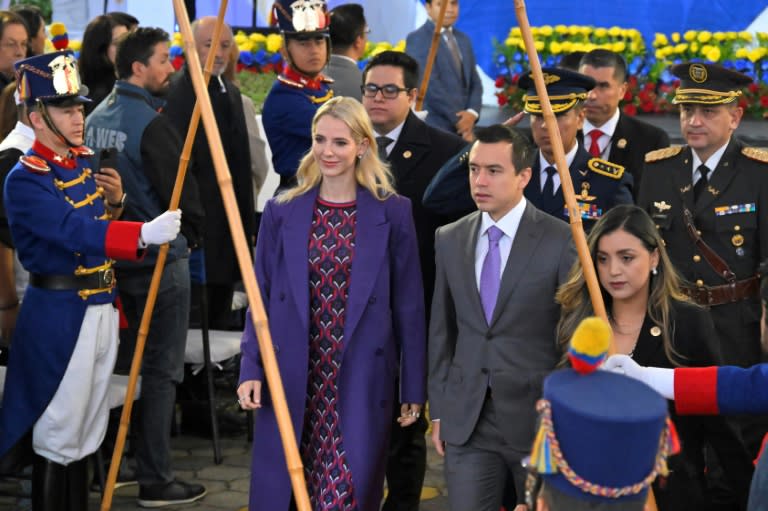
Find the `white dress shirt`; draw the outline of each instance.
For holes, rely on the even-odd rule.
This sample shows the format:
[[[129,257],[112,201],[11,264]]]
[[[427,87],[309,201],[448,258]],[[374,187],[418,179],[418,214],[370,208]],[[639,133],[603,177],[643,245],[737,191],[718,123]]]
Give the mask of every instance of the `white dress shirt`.
[[[481,273],[484,260],[489,249],[489,243],[487,231],[491,226],[495,226],[501,230],[504,234],[499,241],[500,263],[500,281],[508,260],[512,245],[521,221],[522,215],[526,206],[526,200],[523,196],[519,203],[513,208],[497,222],[494,222],[488,213],[484,212],[481,215],[481,222],[476,245],[475,256],[475,265],[476,281],[479,291]]]
[[[694,184],[700,179],[701,175],[697,168],[703,163],[710,171],[708,175],[708,181],[711,179],[730,141],[730,140],[709,157],[706,162],[702,162],[695,150],[692,150],[693,157],[692,158],[692,184]]]
[[[388,158],[402,131],[405,121],[399,124],[399,125],[389,132],[385,134],[377,133],[379,132],[374,131],[376,137],[382,136],[386,136],[392,140],[384,149]]]
[[[598,140],[598,146],[600,149],[600,158],[607,159],[609,152],[609,148],[619,120],[620,114],[618,107],[613,116],[600,127],[596,127],[593,125],[585,118],[582,131],[585,148],[588,150],[591,143],[591,136],[590,134],[593,130],[598,129],[603,133]]]
[[[555,163],[549,163],[544,157],[540,150],[539,152],[540,182],[541,191],[543,191],[547,176],[546,168],[550,166],[555,167]],[[578,150],[580,144],[576,143],[572,149],[565,155],[566,162],[569,168],[570,168]],[[553,173],[553,194],[556,193],[560,186],[561,180],[558,172]]]

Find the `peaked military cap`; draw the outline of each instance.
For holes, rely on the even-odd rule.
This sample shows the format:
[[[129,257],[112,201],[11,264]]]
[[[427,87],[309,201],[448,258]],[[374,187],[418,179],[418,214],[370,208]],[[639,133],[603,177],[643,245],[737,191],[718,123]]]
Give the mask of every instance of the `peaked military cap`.
[[[560,68],[543,68],[542,70],[549,99],[554,113],[561,113],[569,110],[581,100],[585,100],[589,91],[595,87],[596,83],[593,78],[574,71]],[[526,90],[524,110],[529,113],[538,114],[542,113],[540,99],[536,90],[532,73],[530,71],[521,77],[518,83],[519,88]]]
[[[696,62],[689,62],[676,65],[671,68],[671,73],[680,79],[680,85],[672,102],[676,104],[690,103],[715,105],[731,103],[743,94],[741,89],[753,81],[749,76],[723,67],[715,64]]]

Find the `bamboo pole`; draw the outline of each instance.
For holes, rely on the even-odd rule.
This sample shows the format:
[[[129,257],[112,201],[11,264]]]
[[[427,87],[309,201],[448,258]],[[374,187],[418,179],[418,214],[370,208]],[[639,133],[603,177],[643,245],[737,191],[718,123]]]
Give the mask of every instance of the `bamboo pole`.
[[[310,504],[293,426],[289,412],[268,326],[268,322],[254,272],[251,263],[250,252],[247,244],[234,194],[231,177],[222,147],[220,135],[200,69],[199,61],[194,45],[186,8],[183,0],[173,0],[177,19],[187,48],[187,59],[194,88],[202,108],[202,118],[208,139],[212,157],[235,249],[251,311],[254,328],[257,334],[262,361],[272,400],[286,458],[286,462],[298,511],[310,511]]]
[[[441,0],[441,3],[438,18],[435,22],[435,29],[433,33],[432,39],[424,70],[422,81],[419,90],[415,107],[416,111],[422,111],[423,105],[428,88],[434,62],[439,45],[446,9],[450,0]]]
[[[563,146],[555,116],[551,106],[529,23],[524,0],[514,0],[516,13],[518,22],[526,49],[537,93],[539,97],[543,115],[554,152],[556,167],[561,181],[561,185],[569,214],[569,220],[574,240],[595,314],[608,322],[607,314],[593,263],[590,255],[582,222],[581,213],[578,207],[568,166],[566,162]],[[611,342],[610,352],[615,351]]]
[[[137,337],[136,345],[130,370],[128,384],[115,445],[113,452],[100,511],[110,511],[118,473],[121,462],[131,415],[137,383],[154,308],[169,248],[167,243],[160,247],[154,269]],[[177,210],[200,117],[200,106],[198,100],[194,108],[179,164],[170,203],[169,210]],[[228,0],[222,0],[212,38],[210,51],[205,64],[205,82],[209,80],[222,30],[224,15],[226,11]]]
[[[568,166],[566,162],[564,150],[557,123],[549,98],[544,80],[540,62],[535,47],[524,0],[514,0],[516,16],[521,31],[537,93],[542,108],[542,112],[553,147],[556,167],[561,181],[561,185],[568,210],[571,229],[583,273],[595,314],[600,317],[610,325],[599,284],[586,240],[581,217],[581,213],[578,207]],[[648,499],[646,503],[646,511],[657,511],[653,490],[649,488]],[[612,335],[608,351],[609,355],[615,353],[615,346]]]

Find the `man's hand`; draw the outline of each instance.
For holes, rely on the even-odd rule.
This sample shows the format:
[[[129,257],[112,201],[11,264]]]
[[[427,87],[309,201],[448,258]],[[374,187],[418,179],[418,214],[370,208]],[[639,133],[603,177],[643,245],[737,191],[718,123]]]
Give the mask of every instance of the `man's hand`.
[[[431,437],[433,445],[440,456],[445,456],[445,444],[440,438],[440,421],[432,421],[432,430]]]
[[[516,126],[521,122],[525,115],[525,111],[522,111],[510,117],[502,123],[503,125],[508,127],[512,127]]]
[[[108,203],[117,204],[121,202],[123,194],[123,189],[120,175],[114,168],[104,167],[100,169],[100,172],[94,172],[94,179],[97,185],[103,189],[103,195]]]
[[[465,109],[456,113],[457,121],[455,127],[458,134],[467,141],[473,141],[473,129],[478,117]]]
[[[418,404],[410,403],[402,403],[401,406],[401,414],[397,421],[402,428],[409,426],[413,424],[417,421],[420,416],[422,405]]]
[[[243,410],[253,410],[261,408],[261,381],[257,380],[249,380],[243,382],[237,389],[238,402]]]

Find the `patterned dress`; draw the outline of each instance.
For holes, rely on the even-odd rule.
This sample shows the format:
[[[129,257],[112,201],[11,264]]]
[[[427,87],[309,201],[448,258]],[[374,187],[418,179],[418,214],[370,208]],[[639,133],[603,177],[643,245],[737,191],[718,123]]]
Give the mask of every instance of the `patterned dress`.
[[[350,282],[350,273],[354,251],[356,203],[328,203],[318,197],[313,217],[309,242],[310,324],[308,383],[305,418],[300,448],[312,509],[316,511],[356,511],[358,507],[354,494],[352,477],[345,452],[338,408],[338,379],[344,343],[345,310]]]

